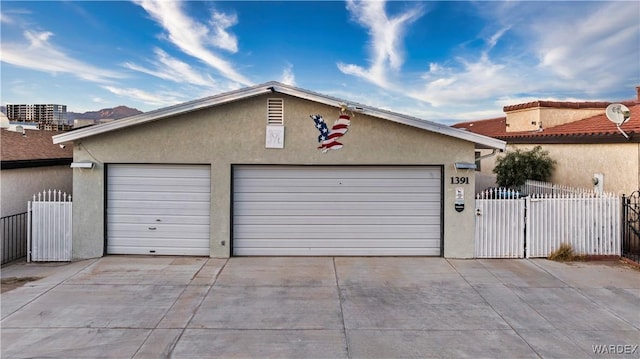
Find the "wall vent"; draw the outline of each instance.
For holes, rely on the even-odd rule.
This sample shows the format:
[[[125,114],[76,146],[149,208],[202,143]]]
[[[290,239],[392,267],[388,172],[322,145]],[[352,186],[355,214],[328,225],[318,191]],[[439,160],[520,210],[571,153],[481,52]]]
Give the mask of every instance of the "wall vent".
[[[284,119],[284,100],[281,98],[269,98],[267,101],[267,111],[268,109],[267,118],[267,125],[283,125]]]

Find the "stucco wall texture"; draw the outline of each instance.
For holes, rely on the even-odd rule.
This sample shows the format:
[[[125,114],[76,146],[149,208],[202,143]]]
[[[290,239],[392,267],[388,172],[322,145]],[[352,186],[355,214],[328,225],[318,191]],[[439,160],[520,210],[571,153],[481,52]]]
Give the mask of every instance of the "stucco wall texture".
[[[97,164],[92,170],[75,170],[73,187],[74,195],[73,259],[100,257],[104,252],[105,163],[206,164],[211,165],[211,257],[230,257],[231,209],[231,168],[233,164],[309,165],[320,164],[343,165],[444,165],[444,200],[444,256],[455,258],[469,258],[474,256],[474,173],[468,170],[455,170],[454,162],[474,162],[474,147],[473,143],[358,113],[352,117],[349,131],[341,140],[345,147],[324,154],[317,150],[317,130],[310,115],[321,114],[330,126],[339,114],[337,108],[281,94],[273,94],[253,97],[236,102],[196,111],[75,141],[74,161],[91,160]],[[284,98],[285,149],[265,149],[267,98]],[[456,213],[454,205],[456,187],[464,187],[466,210]],[[469,184],[451,184],[450,178],[457,176],[469,177]]]
[[[618,143],[616,144],[545,144],[541,145],[544,150],[549,152],[549,156],[557,162],[553,175],[550,181],[556,184],[582,188],[593,188],[592,179],[596,173],[604,174],[604,191],[616,194],[630,194],[640,188],[640,143]],[[482,160],[481,169],[483,174],[492,174],[497,158],[505,155],[498,155]],[[510,144],[506,151],[515,151],[515,149],[530,150],[534,148],[536,144]],[[487,153],[491,151],[482,151]]]
[[[27,210],[27,202],[32,199],[34,194],[47,190],[60,190],[68,194],[72,194],[72,169],[67,165],[61,166],[53,166],[30,168],[8,169],[1,171],[0,184],[1,201],[0,210],[0,217],[26,212]]]

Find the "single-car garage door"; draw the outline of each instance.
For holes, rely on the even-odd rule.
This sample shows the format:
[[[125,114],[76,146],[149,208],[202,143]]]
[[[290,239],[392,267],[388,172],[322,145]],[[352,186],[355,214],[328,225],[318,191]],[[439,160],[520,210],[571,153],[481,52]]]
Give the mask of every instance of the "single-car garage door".
[[[149,165],[113,164],[107,166],[107,252],[111,254],[201,255],[210,255],[210,166],[194,165]]]
[[[442,182],[441,167],[417,166],[233,166],[233,255],[441,255]]]

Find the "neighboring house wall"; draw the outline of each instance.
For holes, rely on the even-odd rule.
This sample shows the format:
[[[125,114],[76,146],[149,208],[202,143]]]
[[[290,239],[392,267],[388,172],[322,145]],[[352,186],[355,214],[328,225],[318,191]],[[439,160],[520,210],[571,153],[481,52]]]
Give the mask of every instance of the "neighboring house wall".
[[[72,186],[72,169],[67,165],[61,165],[59,166],[52,166],[28,168],[4,169],[0,172],[0,184],[1,204],[0,215],[2,217],[27,211],[27,202],[32,199],[33,195],[44,190],[55,189],[71,194]]]
[[[604,113],[604,108],[581,108],[577,109],[565,108],[541,107],[529,108],[509,111],[505,111],[506,115],[506,132],[534,131],[540,128],[546,128],[568,123]]]
[[[604,191],[619,194],[628,194],[640,188],[640,143],[609,143],[607,144],[541,144],[543,150],[548,151],[551,158],[557,161],[556,168],[550,181],[557,184],[583,188],[593,188],[592,179],[596,173],[604,173]],[[480,173],[486,175],[492,174],[498,157],[504,157],[505,153],[483,160]],[[532,150],[537,144],[509,144],[506,152],[517,149]],[[491,152],[485,150],[482,154]]]
[[[316,149],[318,132],[309,116],[320,113],[330,125],[340,114],[334,107],[279,94],[261,96],[197,111],[79,140],[75,145],[74,160],[96,162],[94,169],[78,169],[74,174],[73,192],[74,196],[74,259],[98,257],[104,254],[105,163],[132,163],[211,164],[211,257],[230,257],[230,248],[228,242],[231,237],[231,164],[358,165],[444,165],[443,211],[444,257],[470,258],[474,256],[474,171],[454,169],[454,162],[474,162],[474,143],[357,113],[353,116],[349,131],[341,140],[345,147],[324,154]],[[265,149],[266,106],[267,98],[284,98],[284,112],[285,140],[284,149]],[[462,213],[454,210],[456,187],[464,187],[466,208]],[[471,182],[464,185],[450,184],[453,176],[468,176]],[[320,207],[319,211],[331,211]]]

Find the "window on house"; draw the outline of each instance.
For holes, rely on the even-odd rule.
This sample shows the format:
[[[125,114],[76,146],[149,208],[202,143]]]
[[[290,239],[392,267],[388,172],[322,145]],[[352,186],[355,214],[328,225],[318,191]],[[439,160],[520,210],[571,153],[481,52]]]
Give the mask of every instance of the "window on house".
[[[481,152],[479,151],[475,151],[475,156],[476,162],[475,160],[476,167],[476,171],[481,171],[481,160],[478,159],[481,157]]]

